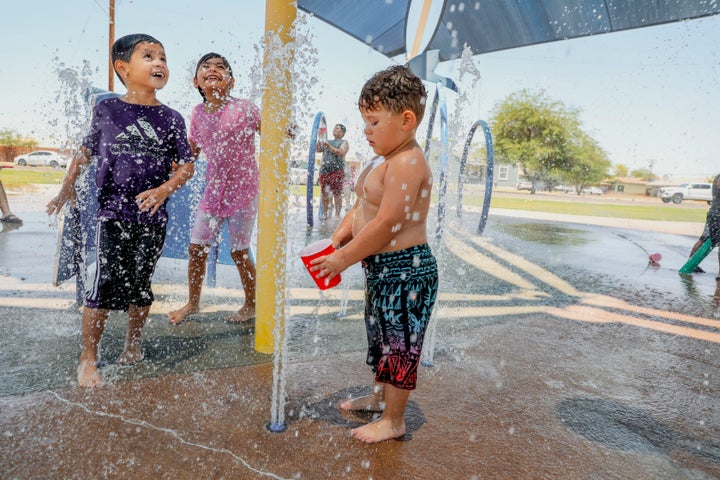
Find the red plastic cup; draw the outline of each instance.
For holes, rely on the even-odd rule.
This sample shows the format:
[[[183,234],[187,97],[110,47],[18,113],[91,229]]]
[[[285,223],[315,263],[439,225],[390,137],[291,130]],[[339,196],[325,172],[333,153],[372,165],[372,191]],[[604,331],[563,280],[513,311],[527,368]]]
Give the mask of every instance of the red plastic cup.
[[[319,289],[324,290],[337,286],[341,281],[341,277],[339,274],[328,281],[328,277],[318,278],[317,275],[320,271],[310,271],[311,261],[317,258],[330,254],[335,251],[335,250],[330,239],[323,239],[309,245],[300,251],[300,256],[303,262]]]

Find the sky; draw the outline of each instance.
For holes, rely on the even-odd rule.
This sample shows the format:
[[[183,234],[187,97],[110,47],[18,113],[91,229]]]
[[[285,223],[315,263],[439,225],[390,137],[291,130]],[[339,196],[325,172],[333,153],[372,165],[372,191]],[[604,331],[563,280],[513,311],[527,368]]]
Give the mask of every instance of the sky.
[[[700,19],[514,49],[474,56],[473,61],[480,74],[479,79],[466,76],[459,84],[467,99],[458,103],[456,93],[447,92],[450,116],[456,115],[457,131],[449,135],[460,142],[475,119],[488,120],[493,108],[510,94],[522,89],[540,92],[578,111],[584,129],[600,144],[613,164],[622,164],[631,169],[651,167],[654,174],[671,179],[703,179],[717,174],[720,139],[720,15]],[[0,34],[4,51],[0,71],[0,129],[8,128],[39,140],[43,146],[60,146],[69,132],[76,133],[85,115],[80,107],[68,103],[68,78],[85,81],[107,89],[108,0],[74,0],[70,2],[38,0],[12,3],[3,7],[4,22]],[[191,84],[193,66],[204,53],[215,50],[229,58],[236,76],[235,96],[251,97],[259,104],[256,73],[260,68],[260,41],[264,31],[265,3],[258,0],[218,0],[200,3],[178,0],[116,0],[115,38],[131,33],[149,33],[164,43],[171,73],[169,83],[158,95],[159,99],[187,116],[200,97]],[[295,87],[301,92],[295,116],[302,130],[296,149],[308,138],[315,114],[323,112],[329,124],[346,123],[351,154],[363,159],[373,155],[362,137],[362,122],[356,106],[358,93],[369,76],[395,62],[318,19],[299,12],[301,47]],[[458,81],[457,61],[440,65],[439,70]],[[122,85],[115,79],[115,91],[123,93]],[[417,137],[423,141],[425,126],[421,126]],[[428,84],[431,97],[436,87]],[[482,135],[475,135],[476,142],[482,142]]]

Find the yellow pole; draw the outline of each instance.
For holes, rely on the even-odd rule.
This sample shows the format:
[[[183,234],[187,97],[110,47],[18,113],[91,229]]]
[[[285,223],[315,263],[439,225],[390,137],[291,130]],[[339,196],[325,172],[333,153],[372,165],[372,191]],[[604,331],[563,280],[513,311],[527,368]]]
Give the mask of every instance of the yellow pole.
[[[287,0],[266,0],[266,34],[263,71],[265,90],[263,94],[261,113],[261,132],[259,166],[260,173],[259,196],[257,269],[257,293],[255,339],[255,349],[262,353],[273,353],[275,348],[274,328],[282,332],[285,318],[286,252],[286,218],[289,141],[285,133],[291,119],[292,95],[291,75],[289,68],[292,63],[294,52],[294,30],[293,23],[297,14],[296,2]]]
[[[108,64],[108,91],[113,92],[114,88],[114,71],[112,57],[112,48],[114,41],[115,13],[115,0],[109,0],[109,41]]]

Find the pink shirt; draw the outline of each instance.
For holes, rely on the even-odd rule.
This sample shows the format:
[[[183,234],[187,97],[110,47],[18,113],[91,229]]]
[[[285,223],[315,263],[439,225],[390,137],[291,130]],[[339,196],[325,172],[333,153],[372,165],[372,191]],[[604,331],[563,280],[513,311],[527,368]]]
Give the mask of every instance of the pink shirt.
[[[254,104],[247,100],[231,98],[219,111],[205,114],[202,103],[193,108],[190,119],[189,137],[205,154],[208,161],[206,173],[207,185],[199,205],[206,211],[215,216],[228,217],[250,203],[258,195],[258,168],[255,158],[255,136],[260,120],[260,111]]]

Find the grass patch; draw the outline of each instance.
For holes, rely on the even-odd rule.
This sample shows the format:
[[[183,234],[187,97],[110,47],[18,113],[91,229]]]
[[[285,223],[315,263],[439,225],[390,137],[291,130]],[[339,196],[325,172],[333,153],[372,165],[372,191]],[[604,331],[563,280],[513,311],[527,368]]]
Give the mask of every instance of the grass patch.
[[[491,207],[497,208],[576,215],[603,217],[626,218],[643,220],[664,221],[696,222],[703,223],[706,218],[706,209],[690,209],[663,204],[651,205],[617,205],[609,203],[586,203],[574,201],[560,201],[494,196],[491,201]],[[480,205],[482,200],[478,197],[468,197],[467,205]]]
[[[3,186],[7,188],[14,188],[26,186],[33,184],[61,184],[65,174],[65,169],[53,169],[41,167],[33,168],[19,168],[3,168],[0,174],[0,180],[2,180]]]

